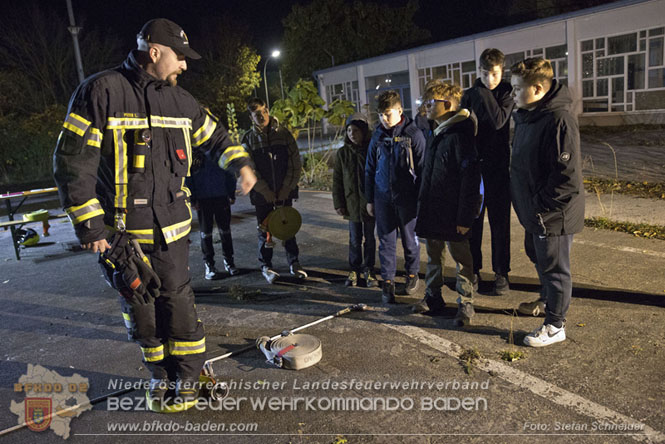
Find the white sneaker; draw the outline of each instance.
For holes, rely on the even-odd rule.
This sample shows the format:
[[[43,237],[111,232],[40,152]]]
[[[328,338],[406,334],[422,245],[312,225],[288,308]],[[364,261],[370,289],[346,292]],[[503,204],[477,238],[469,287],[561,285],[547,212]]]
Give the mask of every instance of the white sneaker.
[[[273,284],[274,281],[278,278],[279,278],[279,274],[267,266],[263,266],[262,269],[262,273],[264,277],[269,284]]]
[[[545,324],[543,325],[526,336],[523,341],[524,345],[531,347],[544,347],[555,343],[564,341],[566,339],[565,330],[565,325],[560,328],[555,327],[551,324]]]
[[[214,280],[218,278],[218,272],[213,264],[206,262],[205,265],[205,272],[204,276],[206,280]]]

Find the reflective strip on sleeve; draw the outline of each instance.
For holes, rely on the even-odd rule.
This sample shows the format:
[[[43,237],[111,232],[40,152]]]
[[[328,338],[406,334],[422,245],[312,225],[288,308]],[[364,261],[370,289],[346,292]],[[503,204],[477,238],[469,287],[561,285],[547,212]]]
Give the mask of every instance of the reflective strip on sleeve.
[[[215,130],[217,125],[216,121],[207,114],[204,123],[192,136],[193,142],[193,146],[197,147],[201,145],[207,141],[211,136]]]
[[[127,208],[127,149],[124,139],[124,129],[115,129],[113,132],[114,137],[115,178],[114,177],[115,189],[115,197],[114,204],[115,208]]]
[[[100,215],[104,215],[104,211],[101,206],[97,198],[94,198],[81,205],[77,206],[72,206],[65,209],[65,211],[69,217],[73,225],[78,224],[91,218]]]
[[[230,164],[233,160],[244,157],[249,158],[249,154],[242,145],[228,146],[218,161],[218,165],[222,168],[226,169]]]
[[[89,145],[95,147],[100,148],[103,136],[100,130],[97,129],[93,127],[87,135],[86,140],[87,145]]]
[[[177,341],[169,340],[169,351],[171,355],[185,355],[205,353],[206,349],[205,342],[205,338],[198,341]]]
[[[136,118],[124,117],[120,118],[110,117],[107,120],[107,128],[114,129],[132,129],[147,128],[149,127],[147,118]]]
[[[150,115],[150,126],[154,127],[173,128],[180,128],[188,130],[192,129],[191,119],[187,118],[171,117],[156,116]]]
[[[187,157],[188,165],[186,177],[187,176],[188,178],[191,174],[191,170],[190,172],[191,166],[192,158],[192,148],[191,141],[189,133],[189,130],[183,128],[183,134],[185,142],[187,153]]]
[[[141,347],[143,354],[145,362],[155,362],[163,360],[165,355],[164,350],[164,345],[159,345],[161,346],[151,348],[147,348]]]
[[[82,137],[83,137],[91,122],[87,120],[81,116],[74,113],[70,113],[65,120],[63,127],[69,130]]]
[[[142,229],[140,230],[127,230],[128,233],[133,237],[131,238],[136,240],[140,244],[154,244],[154,229]]]

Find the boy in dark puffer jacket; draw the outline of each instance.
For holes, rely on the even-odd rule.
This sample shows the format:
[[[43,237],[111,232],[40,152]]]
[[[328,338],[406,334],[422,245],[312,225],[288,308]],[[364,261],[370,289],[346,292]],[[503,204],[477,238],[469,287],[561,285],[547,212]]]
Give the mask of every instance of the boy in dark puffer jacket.
[[[368,214],[366,206],[367,202],[364,195],[364,185],[365,165],[370,136],[368,121],[364,115],[357,113],[348,118],[346,124],[346,133],[344,146],[337,151],[333,177],[333,202],[335,211],[349,221],[349,262],[351,269],[345,284],[347,286],[357,286],[359,275],[363,275],[367,287],[377,287],[378,283],[374,274],[376,243],[374,232],[376,219]],[[365,240],[363,254],[363,236]]]
[[[446,244],[457,266],[458,311],[454,321],[460,326],[469,325],[474,313],[473,304],[473,262],[469,242],[472,224],[480,209],[480,172],[475,143],[477,124],[475,116],[466,109],[458,107],[463,92],[459,86],[441,82],[437,82],[430,85],[425,94],[425,103],[428,119],[435,122],[435,127],[427,142],[418,205],[416,232],[419,237],[426,239],[428,259],[426,278],[427,287],[424,299],[413,307],[413,311],[421,312],[429,310],[434,313],[440,313],[445,305],[442,297],[443,273]]]

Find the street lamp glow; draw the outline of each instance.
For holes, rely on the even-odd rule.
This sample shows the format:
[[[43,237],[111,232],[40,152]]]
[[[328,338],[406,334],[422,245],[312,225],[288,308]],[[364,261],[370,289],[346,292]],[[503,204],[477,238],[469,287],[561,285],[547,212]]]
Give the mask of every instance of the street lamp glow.
[[[263,78],[265,87],[266,99],[266,104],[268,108],[270,107],[270,103],[268,90],[267,77],[267,72],[266,70],[270,57],[266,59],[263,71]],[[281,51],[274,49],[271,54],[271,58],[277,58],[281,55]],[[280,86],[281,84],[281,69],[280,71]],[[282,86],[282,90],[283,92],[283,88]],[[283,93],[282,91],[282,95],[283,97]]]
[[[281,52],[278,50],[273,50],[271,54],[271,57],[276,58],[277,58],[280,56]]]

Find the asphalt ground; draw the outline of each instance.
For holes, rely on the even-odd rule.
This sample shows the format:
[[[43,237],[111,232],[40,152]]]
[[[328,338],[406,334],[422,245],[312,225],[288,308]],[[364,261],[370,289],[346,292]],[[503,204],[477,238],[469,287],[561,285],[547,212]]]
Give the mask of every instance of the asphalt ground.
[[[206,282],[197,227],[191,233],[190,265],[198,312],[205,326],[208,355],[212,357],[253,344],[257,338],[314,321],[356,303],[368,304],[368,311],[347,314],[303,331],[322,340],[323,358],[317,365],[297,372],[269,365],[256,349],[215,363],[215,373],[233,387],[224,405],[210,403],[179,414],[157,414],[145,410],[140,390],[101,403],[71,419],[69,442],[387,443],[430,443],[585,442],[594,443],[661,442],[665,439],[665,281],[665,242],[634,237],[624,233],[587,229],[575,237],[572,255],[574,294],[568,317],[566,342],[538,350],[521,346],[523,336],[543,323],[542,319],[516,315],[513,310],[520,302],[535,300],[538,290],[537,274],[523,252],[523,231],[513,214],[511,292],[506,296],[490,296],[492,272],[486,265],[471,327],[455,327],[454,262],[447,260],[446,314],[438,317],[412,314],[409,305],[423,297],[423,283],[415,296],[399,296],[396,306],[381,306],[379,289],[344,288],[347,266],[348,224],[334,213],[330,193],[302,192],[295,206],[302,213],[304,224],[298,236],[302,264],[311,276],[303,283],[289,277],[283,247],[276,245],[274,265],[283,278],[269,286],[259,273],[256,255],[256,219],[246,196],[233,205],[233,236],[240,275]],[[137,345],[128,342],[115,292],[103,282],[94,254],[71,250],[77,242],[67,219],[53,222],[52,236],[23,251],[22,261],[15,261],[8,231],[0,231],[0,329],[3,343],[0,365],[0,430],[18,425],[18,416],[10,411],[10,402],[22,402],[27,394],[14,392],[14,385],[31,365],[39,365],[65,376],[80,375],[88,379],[90,400],[113,392],[118,382],[135,382],[149,377]],[[35,432],[25,428],[0,437],[0,443],[62,442],[53,431]],[[525,352],[524,359],[512,362],[501,360],[502,351]],[[472,349],[481,357],[465,368],[460,355]],[[484,257],[489,259],[489,234],[485,233]],[[425,271],[426,255],[421,247],[421,273]]]

